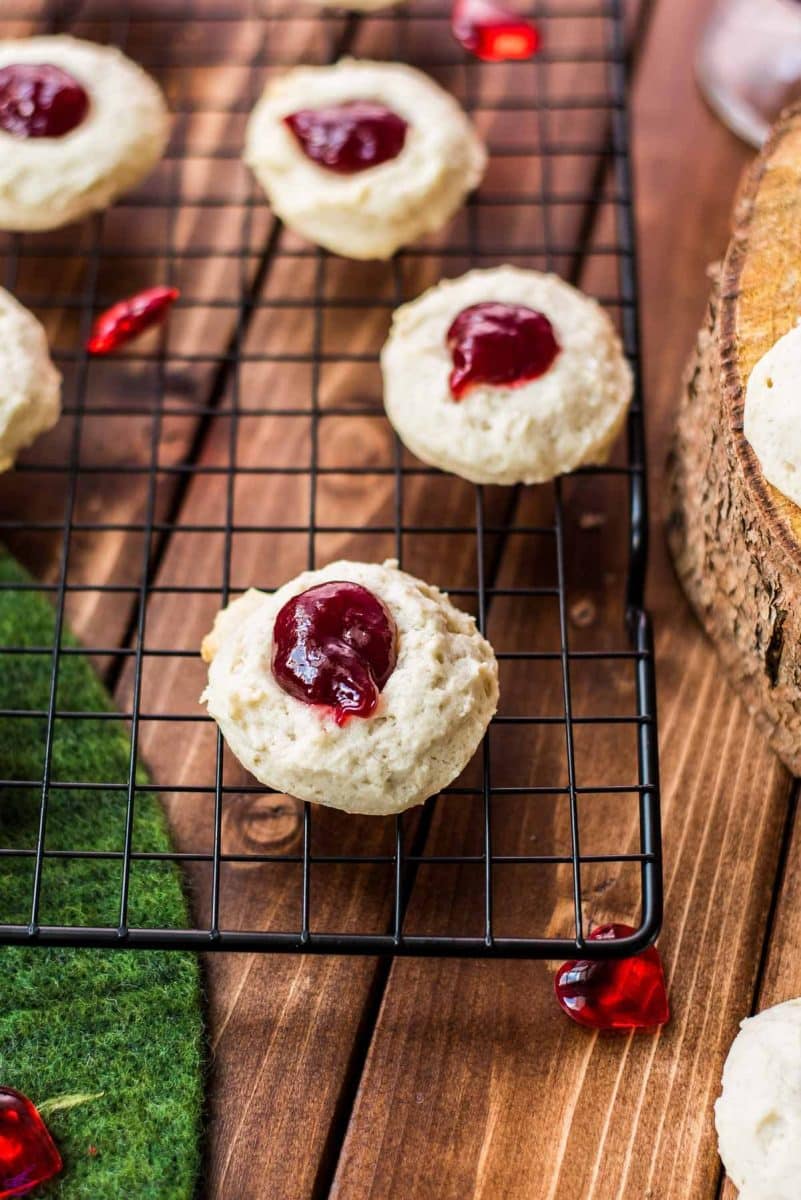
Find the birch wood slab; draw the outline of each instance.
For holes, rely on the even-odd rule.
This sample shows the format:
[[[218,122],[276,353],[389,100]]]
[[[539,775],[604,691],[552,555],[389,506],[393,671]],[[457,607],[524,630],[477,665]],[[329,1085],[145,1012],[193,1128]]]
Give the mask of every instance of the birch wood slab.
[[[669,538],[678,573],[691,602],[719,652],[729,676],[782,759],[797,776],[801,768],[801,510],[768,483],[743,432],[744,397],[750,372],[765,352],[798,321],[801,306],[801,105],[787,112],[744,179],[734,210],[733,235],[721,268],[715,271],[710,305],[687,374],[669,470],[671,494]]]

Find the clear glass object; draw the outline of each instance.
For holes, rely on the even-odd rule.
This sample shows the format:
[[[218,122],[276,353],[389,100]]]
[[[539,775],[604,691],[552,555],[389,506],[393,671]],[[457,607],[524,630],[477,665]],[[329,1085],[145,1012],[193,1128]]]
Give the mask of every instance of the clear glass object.
[[[732,130],[755,146],[762,144],[772,123],[784,107],[793,100],[801,97],[801,0],[719,0],[703,36],[698,54],[697,71],[700,85],[709,103]]]

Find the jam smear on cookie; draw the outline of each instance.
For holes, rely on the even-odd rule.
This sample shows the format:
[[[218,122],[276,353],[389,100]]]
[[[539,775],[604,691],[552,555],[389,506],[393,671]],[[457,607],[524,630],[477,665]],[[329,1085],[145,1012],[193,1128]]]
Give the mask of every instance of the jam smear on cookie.
[[[0,129],[18,138],[58,138],[70,133],[82,123],[89,111],[89,96],[81,84],[65,70],[50,64],[19,63],[0,68]]]
[[[518,386],[544,375],[555,360],[561,349],[549,319],[543,314],[526,306],[497,302],[486,302],[467,307],[457,316],[448,329],[446,343],[452,357],[453,367],[448,380],[453,399],[460,400],[470,388],[480,384]]]
[[[404,119],[381,103],[370,101],[359,100],[315,109],[304,109],[283,118],[307,157],[322,166],[342,174],[353,174],[381,164],[398,156],[404,147],[408,126]]]
[[[343,725],[351,716],[370,717],[376,709],[380,693],[395,668],[397,656],[397,633],[394,621],[384,604],[369,590],[353,582],[333,581],[312,587],[289,600],[277,614],[274,630],[273,674],[281,689],[307,704],[325,706],[331,710],[337,725]]]

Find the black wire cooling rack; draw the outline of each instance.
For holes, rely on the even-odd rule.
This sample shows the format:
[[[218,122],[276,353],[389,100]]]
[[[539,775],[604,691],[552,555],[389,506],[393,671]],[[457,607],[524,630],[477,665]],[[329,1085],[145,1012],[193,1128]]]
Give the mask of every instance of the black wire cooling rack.
[[[443,276],[506,261],[558,272],[594,293],[618,322],[631,363],[638,366],[637,293],[626,105],[624,28],[619,0],[565,0],[535,5],[544,49],[531,63],[482,64],[466,56],[449,36],[446,0],[425,0],[361,17],[278,0],[74,0],[52,5],[15,0],[0,13],[0,37],[60,31],[120,45],[162,81],[176,119],[170,152],[150,181],[103,216],[55,234],[2,237],[5,285],[44,319],[65,381],[65,417],[0,482],[0,535],[37,581],[0,581],[0,588],[47,594],[56,611],[53,644],[0,647],[2,655],[45,655],[53,672],[46,706],[0,709],[0,721],[41,732],[41,775],[0,780],[6,820],[0,872],[22,867],[29,884],[15,913],[0,913],[0,942],[46,945],[529,957],[614,956],[640,949],[657,935],[662,913],[656,710],[651,630],[643,599],[647,530],[643,427],[639,391],[617,459],[540,489],[480,489],[422,467],[393,440],[381,410],[377,354],[393,307]],[[502,706],[479,755],[463,777],[423,810],[386,820],[350,817],[271,795],[242,772],[196,701],[204,680],[196,649],[217,608],[249,585],[273,588],[299,570],[338,557],[387,557],[445,587],[489,632],[501,664]],[[239,159],[247,113],[276,66],[336,60],[342,53],[406,60],[427,70],[458,96],[487,136],[493,162],[484,185],[450,229],[381,264],[345,263],[299,241],[277,224]],[[167,328],[112,358],[89,361],[82,347],[96,313],[123,295],[158,282],[178,285],[183,294]],[[117,721],[130,739],[128,765],[118,778],[64,778],[57,765],[60,731]],[[88,652],[117,700],[118,711],[68,711],[60,703],[60,679],[69,656]],[[190,883],[193,927],[168,928],[137,899],[149,879],[178,865]],[[51,838],[52,818],[79,795],[97,797],[98,821],[115,814],[103,849]],[[91,922],[70,920],[66,887],[48,885],[49,872],[99,863],[108,884]],[[155,852],[138,838],[137,807],[154,792],[164,800],[177,840],[174,853]],[[597,915],[637,927],[625,942],[586,941]],[[34,806],[36,836],[25,845],[13,837],[15,807]]]

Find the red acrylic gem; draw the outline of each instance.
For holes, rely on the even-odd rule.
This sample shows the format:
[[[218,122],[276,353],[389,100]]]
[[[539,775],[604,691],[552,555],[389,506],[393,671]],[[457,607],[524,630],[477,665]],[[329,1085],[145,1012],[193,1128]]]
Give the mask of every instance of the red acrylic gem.
[[[507,61],[528,59],[536,53],[541,43],[539,31],[534,24],[492,0],[454,0],[451,19],[452,32],[461,45],[472,54],[485,61]]]
[[[457,401],[473,386],[484,383],[507,386],[517,386],[543,375],[549,368],[561,350],[551,324],[544,314],[521,305],[493,302],[476,304],[462,311],[447,330],[446,343],[451,353],[453,366],[449,379],[451,393]]]
[[[62,1159],[41,1117],[32,1102],[12,1088],[0,1087],[0,1200],[22,1195],[47,1181],[62,1170]]]
[[[554,979],[557,1001],[568,1016],[585,1027],[601,1030],[616,1030],[651,1029],[665,1024],[669,1019],[669,1006],[663,969],[658,951],[652,946],[636,956],[620,960],[597,961],[581,960],[564,963]],[[602,940],[628,937],[636,931],[623,923],[598,926],[590,935],[590,940]]]
[[[119,347],[160,322],[179,295],[178,289],[160,286],[147,289],[114,305],[98,317],[86,345],[88,352],[97,355],[104,355]]]
[[[0,129],[18,138],[54,138],[66,135],[82,123],[89,109],[89,96],[78,81],[65,71],[55,65],[22,63],[9,65],[0,70]]]
[[[350,582],[335,581],[316,586],[289,600],[277,614],[274,630],[273,674],[282,689],[305,703],[325,706],[331,709],[337,724],[343,725],[350,716],[369,717],[376,710],[379,695],[395,667],[397,634],[394,621],[382,602],[368,589]]]
[[[286,116],[284,121],[308,157],[322,166],[342,174],[353,174],[398,157],[405,143],[408,125],[404,119],[381,103],[359,100],[317,109],[305,109]]]

